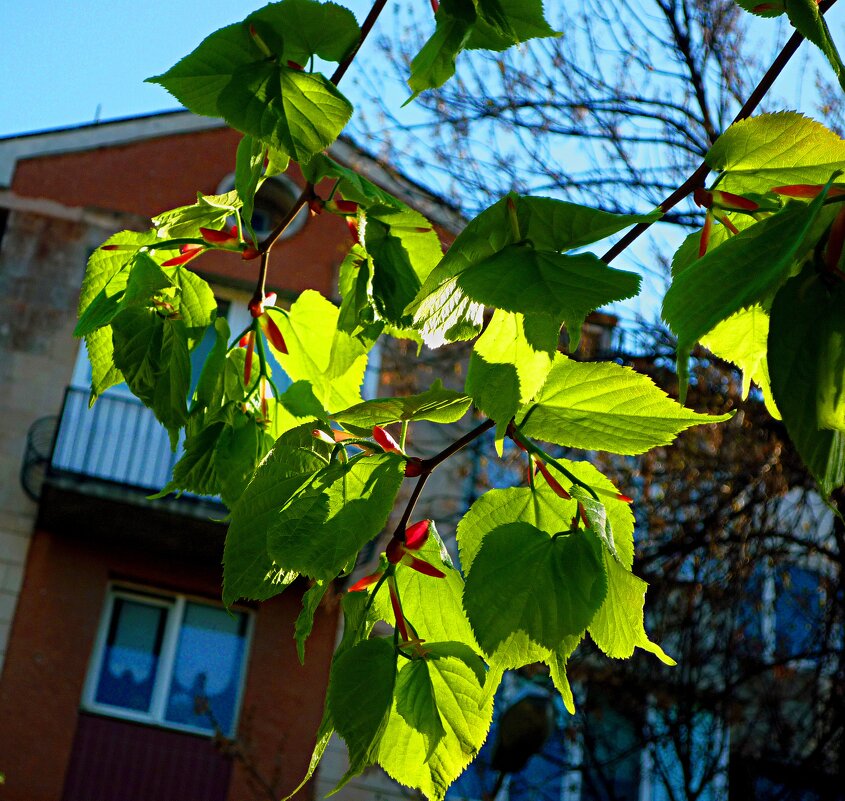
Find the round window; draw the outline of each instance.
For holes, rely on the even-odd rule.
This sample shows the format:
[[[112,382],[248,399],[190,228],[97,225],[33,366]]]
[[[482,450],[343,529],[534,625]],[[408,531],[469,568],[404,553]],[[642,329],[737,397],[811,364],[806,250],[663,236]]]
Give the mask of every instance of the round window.
[[[269,235],[285,217],[299,196],[301,190],[292,180],[282,174],[265,180],[256,194],[251,224],[259,241]],[[289,238],[302,229],[308,218],[308,208],[303,207],[282,235],[283,240]],[[220,184],[217,192],[221,194],[234,189],[234,174],[229,174]]]

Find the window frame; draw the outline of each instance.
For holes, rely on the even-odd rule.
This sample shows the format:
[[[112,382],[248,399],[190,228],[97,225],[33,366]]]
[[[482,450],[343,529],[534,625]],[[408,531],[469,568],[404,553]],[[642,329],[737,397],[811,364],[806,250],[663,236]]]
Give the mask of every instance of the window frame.
[[[119,582],[109,582],[107,588],[94,643],[89,660],[80,707],[84,711],[161,728],[213,738],[217,734],[216,730],[166,720],[166,710],[174,675],[179,640],[188,604],[199,604],[223,610],[223,606],[203,597],[157,589],[149,586]],[[116,599],[157,606],[167,610],[155,678],[153,684],[149,710],[144,712],[97,701],[96,695]],[[246,683],[255,623],[254,611],[237,605],[233,610],[245,616],[244,646],[231,725],[228,731],[222,731],[223,736],[232,737],[237,730]]]

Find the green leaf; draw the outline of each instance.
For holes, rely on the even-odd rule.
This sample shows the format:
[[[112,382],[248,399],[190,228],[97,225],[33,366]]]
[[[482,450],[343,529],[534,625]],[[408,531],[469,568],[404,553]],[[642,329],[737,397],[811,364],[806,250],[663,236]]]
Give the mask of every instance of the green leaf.
[[[157,496],[163,497],[174,491],[185,491],[203,495],[218,495],[220,491],[220,478],[215,468],[214,449],[225,426],[221,421],[200,429],[196,434],[186,437],[182,456],[174,465],[172,478]]]
[[[775,17],[779,16],[785,12],[785,7],[778,7],[778,3],[762,3],[758,0],[736,0],[737,4],[747,11],[761,17]],[[763,6],[769,6],[767,9]]]
[[[217,309],[217,303],[213,291],[207,282],[189,269],[180,266],[175,268],[172,278],[178,292],[178,313],[194,339],[198,341],[204,331],[216,319]]]
[[[196,114],[213,117],[221,116],[218,107],[219,95],[232,79],[233,73],[238,67],[257,61],[261,54],[249,34],[248,27],[240,22],[218,30],[205,39],[197,48],[162,75],[148,78],[147,82],[160,84],[184,106]]]
[[[130,274],[128,265],[116,273],[112,277],[81,313],[73,333],[77,337],[84,337],[109,324],[122,308],[122,304]]]
[[[269,440],[260,424],[251,416],[239,411],[235,413],[233,422],[223,430],[216,445],[214,456],[215,469],[220,479],[219,493],[227,506],[231,508],[240,498],[253,475],[257,465],[269,449],[273,439]]]
[[[330,2],[317,2],[313,0],[284,0],[278,3],[272,3],[248,16],[246,23],[262,23],[270,28],[282,41],[284,49],[279,55],[285,62],[290,60],[304,67],[313,55],[325,61],[340,62],[359,41],[360,29],[351,11],[340,5]]]
[[[176,449],[178,431],[187,421],[187,399],[191,384],[191,367],[188,346],[188,336],[184,323],[180,320],[166,319],[163,326],[160,352],[158,356],[158,367],[151,407],[159,421],[168,429],[172,450]]]
[[[643,614],[647,584],[605,554],[603,558],[608,582],[607,597],[591,621],[588,630],[591,637],[599,648],[608,656],[614,658],[629,658],[633,653],[636,646],[650,652],[667,665],[676,665],[675,660],[667,656],[659,646],[649,640],[643,626]]]
[[[171,288],[174,284],[159,264],[147,253],[139,252],[132,261],[126,285],[126,289],[123,299],[124,304],[136,303],[148,305],[151,300],[163,290]],[[114,278],[110,284],[114,282]]]
[[[542,0],[496,0],[496,5],[500,6],[502,12],[494,17],[491,13],[491,0],[478,0],[477,5],[480,16],[466,45],[467,49],[486,49],[496,51],[502,51],[515,44],[534,38],[555,37],[562,34],[549,26],[544,17]],[[501,15],[507,24],[502,24]]]
[[[819,417],[819,395],[833,382],[842,383],[842,350],[831,359],[825,359],[829,331],[827,318],[836,317],[841,321],[845,293],[838,286],[833,293],[826,288],[812,261],[808,261],[800,274],[788,280],[776,295],[772,306],[768,350],[768,363],[773,394],[790,437],[802,459],[815,478],[823,495],[827,497],[837,488],[845,484],[845,433],[822,427]],[[833,370],[838,360],[838,371]]]
[[[128,307],[115,317],[112,324],[115,362],[133,393],[149,407],[153,404],[160,364],[164,326],[164,319],[151,309],[143,307]]]
[[[272,581],[280,570],[267,552],[267,531],[275,521],[281,508],[298,492],[312,480],[313,475],[327,465],[330,448],[311,436],[312,426],[306,424],[283,435],[259,467],[243,494],[232,507],[230,524],[225,543],[223,597],[224,603],[230,605],[239,598],[266,599],[285,589]]]
[[[544,382],[552,365],[559,341],[560,324],[552,317],[541,315],[524,316],[503,311],[497,309],[484,332],[475,344],[469,363],[465,387],[479,408],[501,426],[507,425],[521,405],[533,398]]]
[[[340,164],[322,152],[316,155],[306,164],[302,166],[303,175],[307,181],[316,185],[323,179],[328,178],[338,181],[338,190],[345,199],[358,203],[366,209],[374,205],[378,205],[400,209],[407,208],[405,204],[387,192],[354,171]]]
[[[720,358],[733,363],[742,373],[742,397],[746,398],[750,389],[751,381],[755,382],[762,392],[769,413],[776,419],[780,419],[780,414],[777,409],[771,393],[767,360],[767,346],[769,327],[769,314],[759,305],[755,304],[747,309],[743,309],[720,323],[701,340],[701,344]]]
[[[417,296],[408,308],[426,343],[431,347],[437,347],[445,342],[475,336],[481,325],[482,304],[470,297],[461,287],[458,278],[470,268],[482,268],[485,262],[510,246],[530,242],[537,251],[556,253],[582,247],[611,235],[635,223],[654,220],[658,215],[617,215],[553,199],[520,196],[512,193],[484,211],[471,221],[456,239],[445,256],[426,279]]]
[[[447,657],[426,661],[437,710],[442,724],[444,733],[429,756],[429,746],[432,739],[410,725],[398,711],[398,698],[391,711],[386,729],[380,743],[378,757],[379,763],[392,778],[409,787],[419,789],[428,799],[442,799],[449,785],[456,779],[478,752],[487,734],[492,716],[492,695],[480,684],[477,674],[460,659]],[[410,668],[417,663],[400,660],[399,677]]]
[[[298,657],[301,665],[305,663],[305,644],[313,628],[314,616],[330,586],[330,582],[323,582],[317,581],[305,593],[303,597],[303,606],[297,618],[295,625],[295,636]]]
[[[250,234],[254,243],[258,242],[251,224],[254,208],[255,195],[262,182],[264,175],[264,166],[267,149],[265,145],[251,136],[245,135],[239,143],[236,154],[235,188],[242,203],[242,216],[243,222]]]
[[[218,398],[218,388],[223,382],[230,331],[226,318],[221,316],[214,319],[215,340],[201,370],[195,393],[197,406],[201,408],[208,407],[216,402],[219,404],[222,400],[222,392]]]
[[[429,670],[429,664],[426,660],[420,659],[411,662],[400,671],[396,683],[396,710],[408,726],[422,736],[425,746],[425,761],[431,759],[435,749],[446,734],[440,715]]]
[[[155,235],[151,232],[122,231],[112,236],[89,257],[81,290],[78,311],[80,317],[112,279],[132,261],[138,249],[155,241]],[[85,342],[92,368],[92,400],[111,386],[122,382],[123,378],[113,361],[112,331],[108,328],[101,328],[86,335]],[[103,246],[118,246],[119,250],[104,250]]]
[[[582,486],[575,485],[568,490],[570,495],[578,502],[583,510],[589,524],[590,529],[596,534],[614,559],[621,560],[617,550],[610,520],[604,504],[596,499],[586,490]]]
[[[235,190],[221,195],[205,195],[197,193],[197,203],[166,211],[153,218],[153,223],[158,239],[195,238],[200,236],[199,227],[219,229],[223,228],[229,216],[234,215],[241,206],[241,200]]]
[[[268,552],[280,565],[318,579],[331,580],[351,562],[363,546],[384,528],[404,477],[404,459],[396,454],[357,457],[346,464],[333,464],[319,472],[311,485],[289,503],[276,515],[267,531]]]
[[[361,400],[360,391],[367,360],[366,350],[356,339],[336,329],[339,309],[315,291],[307,290],[301,294],[286,316],[277,320],[290,352],[277,358],[286,373],[293,381],[305,380],[312,384],[314,395],[327,411],[346,408]]]
[[[367,212],[364,230],[365,246],[372,260],[372,292],[374,304],[380,318],[396,325],[404,325],[410,323],[410,318],[404,316],[405,309],[415,298],[423,282],[443,256],[440,240],[428,220],[419,213],[406,207],[400,209],[376,206]]]
[[[539,251],[528,245],[513,244],[485,260],[469,267],[459,276],[458,285],[472,300],[503,310],[527,314],[546,314],[556,321],[565,321],[572,340],[577,344],[583,322],[589,312],[601,306],[636,295],[639,290],[640,278],[636,274],[611,268],[592,254],[568,256],[553,252]]]
[[[224,116],[219,107],[220,95],[236,78],[239,69],[265,61],[267,55],[250,33],[251,25],[262,39],[279,45],[275,56],[282,65],[291,61],[304,67],[313,54],[329,61],[340,61],[359,39],[360,31],[351,12],[333,3],[319,3],[312,0],[284,0],[266,6],[251,14],[245,20],[212,33],[191,53],[162,75],[147,79],[163,86],[186,107],[197,114],[208,116]]]
[[[282,151],[298,162],[306,162],[314,155],[334,142],[352,115],[352,106],[340,91],[323,76],[317,73],[306,73],[286,66],[264,61],[243,65],[235,70],[232,80],[221,92],[218,101],[219,114],[235,129],[252,136],[271,147]]]
[[[725,173],[717,188],[740,194],[748,192],[765,192],[776,186],[798,184],[825,184],[836,170],[842,170],[845,163],[845,141],[821,124],[795,112],[779,112],[750,118],[731,125],[717,140],[706,156],[707,163],[714,169]]]
[[[560,694],[565,707],[570,714],[575,715],[575,707],[574,696],[566,672],[566,665],[569,654],[564,655],[559,651],[549,653],[549,657],[545,660],[550,669],[550,676],[556,689]]]
[[[559,354],[544,386],[523,416],[520,428],[525,435],[564,446],[588,450],[599,450],[628,455],[642,453],[655,446],[669,444],[678,433],[694,425],[724,422],[732,415],[706,415],[692,412],[671,399],[647,377],[615,363],[579,363]]]
[[[824,196],[820,196],[810,204],[790,203],[781,211],[731,237],[676,275],[663,300],[662,315],[678,338],[678,360],[682,391],[684,395],[686,357],[693,345],[719,323],[742,309],[759,302],[775,289],[786,276],[794,263],[813,243],[806,241],[822,208]]]
[[[548,649],[556,649],[565,637],[579,634],[587,627],[608,592],[600,542],[591,531],[575,531],[552,536],[528,523],[516,522],[498,527],[486,535],[468,573],[464,595],[464,606],[482,650],[492,656],[514,630],[524,631],[531,640]]]
[[[331,416],[333,420],[345,426],[350,425],[362,430],[370,431],[376,425],[383,426],[395,423],[425,420],[443,424],[453,423],[462,418],[471,406],[472,400],[466,395],[444,388],[441,381],[437,378],[430,388],[421,394],[391,398],[381,398],[362,402]]]
[[[476,19],[476,12],[472,0],[443,0],[435,15],[436,27],[435,32],[425,43],[420,51],[411,62],[411,70],[407,83],[413,92],[412,99],[425,90],[440,87],[454,75],[456,57],[464,47]]]
[[[391,707],[396,676],[396,656],[392,642],[382,637],[359,642],[333,660],[327,696],[327,707],[338,734],[345,740],[349,753],[350,767],[346,777],[354,776],[375,761]]]

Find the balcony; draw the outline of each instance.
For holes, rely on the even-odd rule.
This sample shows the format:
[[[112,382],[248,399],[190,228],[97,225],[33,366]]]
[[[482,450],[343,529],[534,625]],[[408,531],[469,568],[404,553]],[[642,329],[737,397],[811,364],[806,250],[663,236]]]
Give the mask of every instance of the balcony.
[[[86,494],[143,502],[146,496],[160,491],[168,482],[174,465],[183,453],[181,440],[175,453],[171,450],[168,434],[152,413],[134,397],[116,392],[102,395],[92,408],[88,408],[89,390],[71,386],[66,389],[60,416],[37,420],[30,429],[21,474],[23,488],[34,499],[39,499],[44,482]],[[174,502],[183,513],[199,512],[219,517],[223,507],[217,500],[184,493]]]

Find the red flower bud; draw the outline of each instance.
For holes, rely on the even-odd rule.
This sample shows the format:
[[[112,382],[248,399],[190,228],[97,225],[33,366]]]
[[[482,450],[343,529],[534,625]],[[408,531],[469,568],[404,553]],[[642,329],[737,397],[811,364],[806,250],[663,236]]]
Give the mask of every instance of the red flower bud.
[[[205,250],[204,246],[197,244],[185,244],[180,249],[180,255],[172,258],[162,263],[162,267],[176,266],[184,264],[190,261],[201,254]]]
[[[556,495],[566,500],[571,499],[571,496],[552,475],[544,463],[539,459],[535,457],[534,461],[538,469],[545,479],[547,483]]]
[[[245,388],[249,386],[251,374],[255,339],[254,332],[250,331],[247,335],[247,349],[244,367],[244,382]]]
[[[378,582],[378,581],[384,573],[381,571],[377,571],[360,579],[348,588],[348,592],[356,592],[365,590],[368,587]]]
[[[316,216],[322,213],[324,204],[321,198],[311,198],[308,202],[309,211],[311,216]]]
[[[430,530],[430,520],[422,520],[406,528],[404,544],[406,549],[413,550],[418,550],[424,545],[428,538]]]
[[[346,221],[350,233],[353,239],[356,244],[361,244],[359,233],[358,224],[356,218],[348,217]]]
[[[358,210],[358,204],[355,202],[342,199],[337,199],[333,201],[335,206],[338,211],[346,215],[356,215]]]
[[[824,188],[824,185],[818,184],[814,185],[806,184],[789,185],[772,188],[772,192],[789,197],[807,199],[812,199],[818,196]],[[845,195],[845,188],[835,185],[830,187],[827,197],[835,197]]]
[[[391,435],[383,428],[379,426],[374,426],[372,435],[377,444],[381,446],[385,452],[389,452],[404,455],[404,453]]]
[[[280,330],[275,322],[267,314],[262,315],[260,324],[268,340],[274,349],[280,353],[287,354],[288,352],[284,338]]]
[[[244,260],[251,260],[257,258],[261,256],[261,252],[253,247],[246,247],[242,252],[241,258]]]
[[[430,0],[430,2],[433,13],[437,13],[439,6],[439,0]]]
[[[302,65],[299,64],[291,60],[287,60],[287,66],[292,69],[298,71],[302,71],[303,69]]]
[[[425,575],[437,578],[441,578],[445,577],[445,573],[422,559],[407,555],[403,560],[403,564],[406,564],[416,571]],[[406,558],[410,561],[405,561]]]
[[[237,233],[237,226],[230,230],[219,230],[200,227],[199,231],[203,239],[211,245],[236,246],[240,243]]]
[[[336,444],[335,440],[329,434],[324,431],[320,429],[316,429],[311,432],[312,437],[321,441],[328,444],[332,445]]]
[[[712,225],[713,217],[709,210],[705,217],[705,221],[700,236],[698,257],[701,258],[706,254],[712,229]]]

